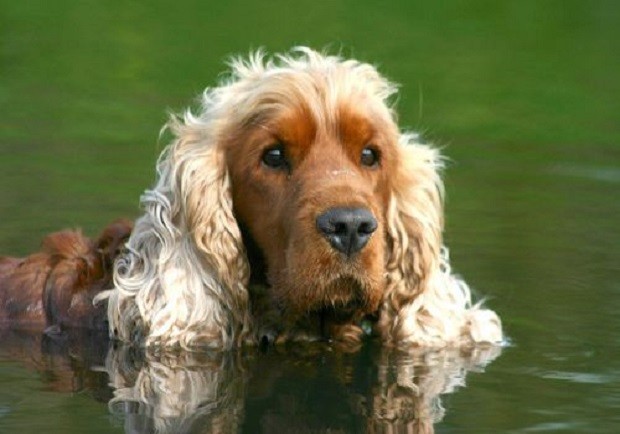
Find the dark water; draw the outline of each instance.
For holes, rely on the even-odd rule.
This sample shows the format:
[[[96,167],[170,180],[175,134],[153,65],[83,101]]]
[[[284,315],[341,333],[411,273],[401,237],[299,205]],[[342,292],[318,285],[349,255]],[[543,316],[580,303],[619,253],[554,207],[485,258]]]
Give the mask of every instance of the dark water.
[[[18,255],[35,250],[43,234],[62,228],[80,226],[90,235],[118,216],[136,217],[138,194],[152,182],[154,162],[162,146],[156,140],[167,109],[181,110],[205,86],[214,83],[226,56],[261,46],[277,52],[298,44],[334,48],[379,65],[384,74],[403,85],[399,105],[402,125],[420,130],[426,139],[441,145],[453,161],[447,173],[447,239],[455,266],[500,314],[513,344],[498,354],[491,352],[394,353],[370,344],[350,355],[322,345],[228,354],[137,354],[126,348],[112,348],[97,336],[71,336],[51,342],[38,335],[4,333],[0,337],[0,432],[180,432],[428,432],[449,433],[614,433],[620,431],[620,12],[620,3],[614,1],[430,2],[424,6],[406,2],[257,2],[251,7],[240,2],[0,1],[0,252]]]

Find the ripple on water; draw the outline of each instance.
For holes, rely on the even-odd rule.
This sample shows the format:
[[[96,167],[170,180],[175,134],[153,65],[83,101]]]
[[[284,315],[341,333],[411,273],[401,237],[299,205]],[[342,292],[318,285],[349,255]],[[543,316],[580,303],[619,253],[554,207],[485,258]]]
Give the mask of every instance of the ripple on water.
[[[587,384],[606,384],[614,380],[611,376],[603,374],[565,371],[540,371],[533,373],[541,378],[548,379],[569,381],[574,383]]]
[[[562,175],[575,177],[592,179],[592,180],[616,183],[620,183],[620,167],[604,167],[588,165],[582,165],[571,163],[558,163],[551,166],[550,171],[557,174]]]
[[[579,424],[572,422],[548,422],[544,423],[540,423],[529,427],[524,428],[521,432],[552,432],[573,431],[577,428]]]

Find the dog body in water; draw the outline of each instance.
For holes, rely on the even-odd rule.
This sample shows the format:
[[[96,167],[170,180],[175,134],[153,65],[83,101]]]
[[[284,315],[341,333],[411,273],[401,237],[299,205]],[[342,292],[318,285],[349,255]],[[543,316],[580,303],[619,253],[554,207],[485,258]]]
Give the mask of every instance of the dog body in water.
[[[416,135],[400,131],[390,103],[397,89],[370,65],[301,48],[267,60],[261,53],[231,61],[231,73],[216,87],[205,90],[199,111],[170,119],[168,126],[175,137],[158,160],[156,185],[140,198],[145,214],[137,220],[124,252],[115,259],[113,289],[99,293],[96,300],[107,300],[110,334],[117,339],[149,346],[230,348],[245,342],[327,339],[355,343],[368,331],[388,344],[440,347],[502,342],[501,322],[495,313],[472,303],[468,285],[452,273],[443,239],[443,184],[439,173],[443,163],[437,149],[418,143]]]

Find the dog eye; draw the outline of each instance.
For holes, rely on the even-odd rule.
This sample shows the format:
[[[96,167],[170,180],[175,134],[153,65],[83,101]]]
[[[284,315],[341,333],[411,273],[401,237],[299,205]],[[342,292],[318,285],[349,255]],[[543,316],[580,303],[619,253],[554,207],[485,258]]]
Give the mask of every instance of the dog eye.
[[[265,151],[262,156],[262,162],[267,166],[274,169],[284,169],[288,168],[288,162],[286,158],[283,146],[280,143],[270,148]]]
[[[361,157],[361,164],[370,167],[375,167],[379,162],[379,155],[378,151],[370,147],[367,147],[362,150]]]

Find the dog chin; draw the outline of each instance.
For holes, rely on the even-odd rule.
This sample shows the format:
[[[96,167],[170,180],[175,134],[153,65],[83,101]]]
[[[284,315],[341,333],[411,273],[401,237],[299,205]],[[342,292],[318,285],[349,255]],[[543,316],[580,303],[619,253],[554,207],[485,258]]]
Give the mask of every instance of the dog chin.
[[[368,284],[369,283],[359,277],[350,275],[345,275],[336,277],[321,287],[315,287],[309,286],[309,291],[313,292],[314,296],[309,302],[305,307],[305,312],[315,312],[328,313],[332,318],[345,320],[356,313],[371,313],[378,309],[379,302],[379,298],[374,295],[378,292]]]

